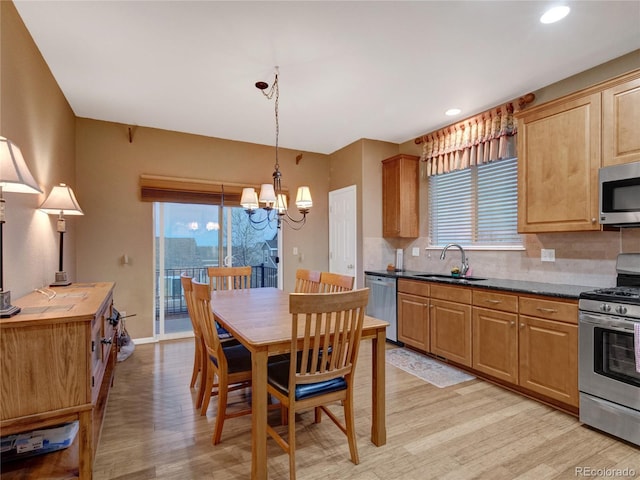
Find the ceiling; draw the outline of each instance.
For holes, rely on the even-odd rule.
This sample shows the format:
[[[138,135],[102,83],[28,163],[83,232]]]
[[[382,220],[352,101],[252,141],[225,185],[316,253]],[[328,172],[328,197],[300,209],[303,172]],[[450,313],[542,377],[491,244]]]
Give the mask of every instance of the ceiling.
[[[443,113],[450,107],[462,108],[459,120],[640,48],[640,1],[567,1],[572,13],[559,23],[544,26],[538,20],[550,1],[318,1],[308,2],[296,1],[23,1],[13,1],[76,116],[269,145],[275,145],[274,101],[269,101],[253,86],[257,80],[272,83],[275,66],[279,67],[280,97],[279,101],[280,147],[328,154],[361,138],[401,143],[456,121]]]

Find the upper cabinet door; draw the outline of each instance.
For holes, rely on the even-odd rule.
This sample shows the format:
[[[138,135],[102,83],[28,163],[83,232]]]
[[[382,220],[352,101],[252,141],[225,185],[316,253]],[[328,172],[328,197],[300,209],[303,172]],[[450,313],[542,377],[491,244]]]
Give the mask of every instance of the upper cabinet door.
[[[418,237],[419,167],[419,157],[401,154],[382,161],[382,185],[383,237],[395,237],[414,238]]]
[[[603,135],[602,139],[603,155],[602,160],[604,166],[640,161],[640,77],[626,82],[603,91],[602,97],[603,113]]]
[[[564,101],[554,101],[522,114],[518,125],[518,185],[519,190],[518,215],[518,232],[523,233],[579,231],[601,230],[598,221],[598,193],[597,176],[601,161],[601,93],[595,93]]]

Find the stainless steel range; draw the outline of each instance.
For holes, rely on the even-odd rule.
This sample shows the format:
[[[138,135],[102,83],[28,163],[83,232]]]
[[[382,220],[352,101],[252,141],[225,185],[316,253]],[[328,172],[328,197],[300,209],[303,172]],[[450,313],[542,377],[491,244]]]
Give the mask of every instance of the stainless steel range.
[[[581,293],[579,301],[579,365],[580,421],[586,424],[640,446],[640,374],[634,354],[634,324],[640,322],[640,253],[619,254],[617,261],[617,286]]]

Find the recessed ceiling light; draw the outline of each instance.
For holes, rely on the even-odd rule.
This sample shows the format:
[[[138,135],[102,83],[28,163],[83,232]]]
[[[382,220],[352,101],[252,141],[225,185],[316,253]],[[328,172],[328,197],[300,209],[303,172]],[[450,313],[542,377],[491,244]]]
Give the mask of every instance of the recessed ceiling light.
[[[540,17],[540,22],[544,24],[549,24],[554,23],[562,19],[568,15],[570,11],[570,7],[566,6],[557,6],[549,9]]]
[[[452,116],[457,115],[461,113],[461,109],[457,108],[450,108],[452,109],[448,109],[445,113],[445,115],[450,116]]]

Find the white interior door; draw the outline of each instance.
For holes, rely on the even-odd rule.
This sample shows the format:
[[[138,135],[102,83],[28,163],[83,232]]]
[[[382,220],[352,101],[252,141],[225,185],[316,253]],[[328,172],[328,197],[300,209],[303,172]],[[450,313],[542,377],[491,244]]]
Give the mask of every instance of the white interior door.
[[[357,268],[357,217],[356,210],[357,194],[356,185],[347,187],[329,192],[329,271],[331,272],[356,276]]]

